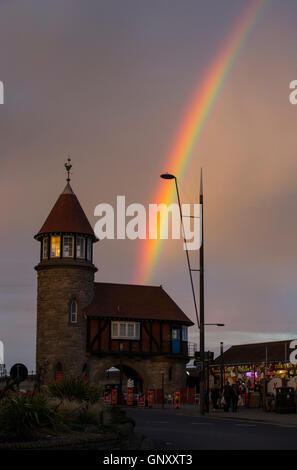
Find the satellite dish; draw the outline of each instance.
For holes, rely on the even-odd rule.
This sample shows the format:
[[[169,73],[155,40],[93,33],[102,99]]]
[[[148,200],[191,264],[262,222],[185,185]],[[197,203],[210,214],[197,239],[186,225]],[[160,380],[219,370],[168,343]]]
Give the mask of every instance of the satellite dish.
[[[18,383],[22,382],[23,381],[27,378],[28,374],[28,370],[26,366],[25,365],[20,363],[17,363],[13,365],[10,370],[10,377],[15,381]]]

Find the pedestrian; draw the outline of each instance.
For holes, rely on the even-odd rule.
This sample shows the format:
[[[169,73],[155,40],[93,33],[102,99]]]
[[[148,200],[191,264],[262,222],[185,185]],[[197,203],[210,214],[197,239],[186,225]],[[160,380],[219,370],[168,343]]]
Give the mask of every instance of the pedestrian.
[[[217,388],[213,388],[211,391],[211,397],[213,408],[213,410],[219,409],[218,408],[219,390]]]
[[[205,410],[208,414],[209,410],[209,392],[206,388],[206,390],[204,390],[204,402]]]
[[[239,396],[239,392],[238,388],[236,384],[234,384],[232,388],[231,400],[232,402],[232,410],[233,412],[237,412],[238,402]]]
[[[229,412],[229,409],[231,404],[232,392],[232,388],[229,383],[228,381],[224,388],[224,412]]]

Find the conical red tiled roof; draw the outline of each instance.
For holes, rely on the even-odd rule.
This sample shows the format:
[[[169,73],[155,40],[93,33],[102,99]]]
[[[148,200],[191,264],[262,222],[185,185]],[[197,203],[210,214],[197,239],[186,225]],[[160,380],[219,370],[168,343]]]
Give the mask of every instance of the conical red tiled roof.
[[[68,182],[62,193],[59,197],[54,206],[43,225],[36,236],[37,237],[42,234],[49,233],[69,232],[74,233],[81,233],[95,237],[94,232],[80,204],[69,183]]]

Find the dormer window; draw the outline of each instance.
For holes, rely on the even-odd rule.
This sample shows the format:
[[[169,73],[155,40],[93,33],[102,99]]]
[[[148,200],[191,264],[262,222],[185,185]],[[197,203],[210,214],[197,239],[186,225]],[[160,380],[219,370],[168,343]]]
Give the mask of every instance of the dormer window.
[[[73,240],[73,236],[64,236],[63,239],[63,257],[73,257],[73,249],[74,245]]]
[[[75,324],[73,323],[77,323],[77,302],[74,300],[72,300],[70,306],[70,323]]]
[[[60,256],[60,236],[52,236],[51,239],[51,247],[50,254],[51,258],[61,257]]]
[[[49,241],[48,237],[44,237],[42,243],[42,258],[47,260],[48,256]]]
[[[82,259],[86,258],[85,257],[85,238],[81,236],[78,236],[76,240],[76,257]]]

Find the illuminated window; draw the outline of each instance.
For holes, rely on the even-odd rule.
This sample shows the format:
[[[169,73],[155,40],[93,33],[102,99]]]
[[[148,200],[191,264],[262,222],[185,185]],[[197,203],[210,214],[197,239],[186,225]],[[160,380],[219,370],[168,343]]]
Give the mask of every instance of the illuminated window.
[[[85,257],[85,238],[80,236],[78,236],[76,242],[76,257],[84,259]]]
[[[73,257],[73,236],[64,236],[63,239],[63,257]]]
[[[77,302],[74,300],[71,301],[70,310],[70,323],[77,323]]]
[[[51,239],[51,247],[50,256],[53,257],[59,257],[60,255],[60,236],[52,236]]]
[[[92,260],[92,242],[90,238],[88,238],[87,241],[87,260],[90,261]]]
[[[140,337],[140,324],[136,322],[112,322],[112,338],[133,339],[139,339]]]
[[[44,237],[43,240],[43,244],[42,255],[43,259],[49,258],[48,257],[48,250],[49,242],[48,237]]]

